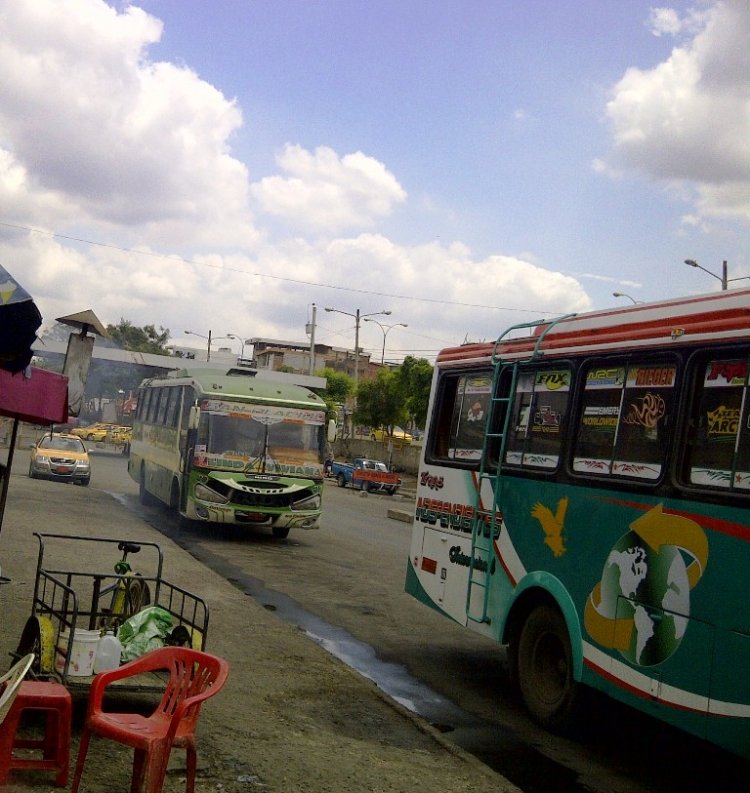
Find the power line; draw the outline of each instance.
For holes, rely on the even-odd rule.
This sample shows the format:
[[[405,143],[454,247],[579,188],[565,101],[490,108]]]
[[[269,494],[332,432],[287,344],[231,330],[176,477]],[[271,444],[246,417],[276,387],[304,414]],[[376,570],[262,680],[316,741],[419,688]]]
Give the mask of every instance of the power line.
[[[551,312],[541,310],[468,303],[464,302],[397,294],[304,280],[258,272],[251,272],[240,268],[197,261],[174,254],[165,254],[124,247],[24,226],[0,221],[0,226],[70,241],[113,250],[120,252],[155,258],[176,260],[190,265],[207,267],[254,277],[264,278],[307,286],[381,297],[463,307],[544,315]]]

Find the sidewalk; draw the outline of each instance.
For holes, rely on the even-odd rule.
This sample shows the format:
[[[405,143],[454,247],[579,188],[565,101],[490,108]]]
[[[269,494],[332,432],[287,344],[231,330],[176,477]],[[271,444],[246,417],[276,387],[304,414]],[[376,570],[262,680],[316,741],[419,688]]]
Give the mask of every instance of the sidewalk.
[[[373,683],[363,678],[331,656],[297,628],[283,622],[120,505],[112,496],[98,490],[33,481],[14,468],[0,541],[0,565],[11,583],[0,587],[0,651],[4,656],[15,648],[31,608],[38,544],[33,531],[96,535],[159,543],[165,555],[164,578],[205,598],[211,610],[206,650],[226,658],[232,667],[227,687],[204,707],[199,727],[199,773],[195,793],[254,791],[273,793],[329,793],[442,791],[446,792],[501,793],[518,789],[443,738],[436,730],[385,696]],[[129,789],[131,751],[106,742],[92,742],[81,790],[96,793]],[[49,775],[34,772],[13,774],[3,793],[56,790]],[[174,750],[164,792],[184,791],[184,751]],[[72,765],[75,760],[84,702],[76,708]]]

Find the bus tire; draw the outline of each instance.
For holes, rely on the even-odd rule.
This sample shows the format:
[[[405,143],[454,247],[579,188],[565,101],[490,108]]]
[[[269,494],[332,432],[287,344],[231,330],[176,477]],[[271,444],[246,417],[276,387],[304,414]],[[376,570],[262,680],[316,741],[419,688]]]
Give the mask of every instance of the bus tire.
[[[179,512],[180,508],[180,489],[179,484],[175,478],[172,484],[170,495],[170,508],[175,510]]]
[[[279,539],[285,539],[288,537],[290,530],[290,526],[273,526],[272,531],[274,538]]]
[[[346,487],[346,479],[343,473],[339,473],[337,477],[337,482],[338,486],[343,488]]]
[[[566,731],[572,723],[579,687],[573,678],[573,667],[571,645],[564,617],[556,607],[544,604],[536,607],[528,616],[520,632],[516,658],[518,682],[523,701],[529,713],[536,722],[548,730],[558,732]]]

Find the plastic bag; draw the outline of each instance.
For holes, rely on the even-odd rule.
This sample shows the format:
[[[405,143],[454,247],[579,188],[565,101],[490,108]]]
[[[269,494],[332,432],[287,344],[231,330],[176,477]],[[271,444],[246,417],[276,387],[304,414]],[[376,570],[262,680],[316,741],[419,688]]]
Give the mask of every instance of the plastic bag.
[[[123,662],[131,661],[151,650],[165,646],[165,638],[172,627],[173,622],[171,614],[158,606],[149,606],[126,620],[118,629],[117,636],[123,646],[122,655]]]

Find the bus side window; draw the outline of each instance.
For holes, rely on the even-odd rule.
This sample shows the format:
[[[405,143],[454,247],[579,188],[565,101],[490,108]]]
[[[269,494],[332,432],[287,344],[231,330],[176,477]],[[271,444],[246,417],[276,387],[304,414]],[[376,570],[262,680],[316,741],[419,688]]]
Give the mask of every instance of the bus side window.
[[[750,431],[747,426],[750,409],[747,390],[748,365],[745,359],[710,360],[702,367],[696,380],[696,389],[690,423],[696,428],[686,456],[687,479],[690,484],[709,487],[750,490]]]
[[[510,419],[507,430],[504,464],[532,469],[554,470],[559,466],[563,434],[567,424],[568,406],[572,375],[568,367],[557,369],[542,368],[522,371],[517,378]]]
[[[431,454],[444,461],[450,461],[461,464],[468,463],[477,464],[481,456],[492,382],[491,372],[487,371],[473,373],[445,375],[439,382],[433,427]]]
[[[614,476],[653,481],[660,477],[664,468],[668,446],[666,439],[674,409],[677,368],[674,363],[649,363],[627,365],[592,365],[587,372],[573,465],[576,472],[594,475]]]

